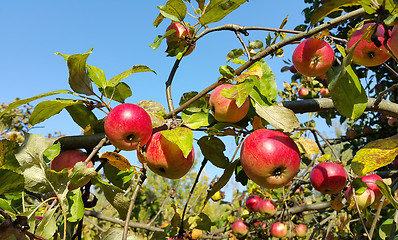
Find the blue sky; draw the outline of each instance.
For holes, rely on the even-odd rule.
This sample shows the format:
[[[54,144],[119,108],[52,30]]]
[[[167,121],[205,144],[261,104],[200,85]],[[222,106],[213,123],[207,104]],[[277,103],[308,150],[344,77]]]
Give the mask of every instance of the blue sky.
[[[85,53],[93,46],[93,52],[87,60],[88,64],[101,68],[105,73],[108,79],[138,64],[146,65],[156,71],[157,75],[150,73],[142,73],[134,74],[125,80],[132,88],[133,96],[127,99],[127,102],[135,103],[141,100],[154,100],[167,107],[165,92],[165,82],[176,59],[165,56],[166,43],[164,43],[155,51],[149,47],[157,35],[164,33],[170,21],[166,19],[157,29],[152,24],[159,12],[156,5],[163,5],[167,1],[151,0],[139,1],[125,0],[113,1],[93,0],[47,1],[41,0],[35,1],[17,0],[15,1],[3,1],[0,10],[0,25],[2,37],[0,39],[0,75],[1,89],[0,102],[11,102],[15,97],[24,98],[59,89],[70,89],[68,83],[68,70],[63,57],[53,54],[57,52],[65,54]],[[177,105],[182,93],[190,91],[200,91],[214,82],[219,76],[218,67],[226,64],[226,55],[230,50],[242,47],[233,32],[215,32],[200,39],[194,52],[183,60],[174,79],[172,90],[174,100]],[[292,29],[305,19],[301,12],[306,6],[303,1],[291,0],[282,0],[275,2],[260,0],[250,0],[220,22],[208,26],[213,27],[228,23],[234,23],[246,26],[260,26],[278,28],[285,17],[289,16],[285,29]],[[73,135],[80,134],[80,128],[73,123],[67,112],[63,111],[58,115],[40,124],[40,128],[32,129],[34,133],[46,134],[61,130],[62,134]],[[275,74],[280,89],[283,81],[289,81],[291,76],[289,72],[281,73],[282,60],[290,59],[295,46],[287,46],[285,50],[285,57],[272,59],[268,61]],[[245,42],[258,39],[264,41],[269,32],[250,32],[250,37],[244,37]],[[194,18],[188,16],[185,20],[192,25],[197,22]],[[301,121],[309,120],[307,116],[300,116]],[[234,149],[230,149],[226,154],[231,157]]]

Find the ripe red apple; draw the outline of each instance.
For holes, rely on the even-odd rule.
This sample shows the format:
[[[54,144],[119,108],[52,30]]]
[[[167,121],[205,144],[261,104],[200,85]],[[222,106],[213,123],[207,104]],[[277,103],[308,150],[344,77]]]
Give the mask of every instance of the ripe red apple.
[[[394,26],[391,33],[391,37],[390,40],[389,45],[394,56],[398,58],[398,25]]]
[[[246,207],[247,207],[249,211],[255,212],[259,209],[257,208],[259,201],[260,203],[261,199],[259,196],[255,195],[249,195],[247,199],[246,200]]]
[[[216,87],[212,92],[209,99],[209,103],[211,108],[213,112],[214,117],[217,121],[224,122],[235,123],[241,120],[245,117],[248,112],[250,106],[249,99],[246,99],[242,106],[238,107],[235,99],[229,99],[222,96],[221,91],[224,89],[230,89],[235,85],[229,84],[223,84]]]
[[[320,95],[325,98],[330,96],[329,89],[327,88],[322,88],[320,91]]]
[[[62,152],[50,162],[50,169],[57,171],[60,171],[66,168],[68,169],[68,173],[70,173],[72,169],[77,162],[83,162],[86,160],[87,156],[83,151],[79,150],[68,150]],[[92,161],[88,162],[87,167],[93,167],[93,163],[91,162]]]
[[[275,205],[271,200],[267,199],[260,200],[257,206],[258,212],[260,212],[262,214],[270,217],[276,214],[277,210],[276,206]]]
[[[178,49],[178,51],[182,51],[186,48],[187,44],[186,39],[188,37],[192,37],[192,35],[188,27],[185,26],[179,22],[175,22],[171,24],[170,24],[166,30],[166,32],[173,29],[177,32],[167,37],[166,36],[166,40],[168,47],[166,51],[167,52],[173,56],[175,56],[176,55],[173,49]],[[192,52],[195,48],[196,42],[185,52],[184,56],[186,56],[192,53]],[[169,51],[173,51],[173,53],[169,53]]]
[[[290,72],[293,73],[297,73],[297,70],[294,65],[291,65],[289,68]]]
[[[382,194],[376,183],[377,179],[378,180],[384,181],[383,180],[379,175],[375,174],[371,174],[362,177],[361,180],[366,183],[367,187],[369,187],[374,192],[375,196],[375,201],[379,201],[382,196]]]
[[[307,229],[307,226],[305,224],[302,223],[298,224],[295,228],[296,236],[299,237],[305,237]]]
[[[366,23],[361,29],[354,32],[351,37],[347,43],[347,52],[359,39],[360,41],[354,50],[353,57],[353,62],[359,65],[368,66],[376,66],[380,65],[388,60],[390,56],[386,51],[385,46],[376,46],[374,42],[369,42],[365,39],[360,40],[364,33],[367,28],[376,24],[374,23]],[[384,40],[384,33],[385,31],[383,25],[379,24],[375,33],[380,44],[383,44]]]
[[[344,167],[337,163],[327,162],[322,162],[314,166],[310,173],[310,181],[312,186],[317,190],[322,193],[327,194],[335,194],[341,191],[345,186],[347,182],[347,175],[345,171]]]
[[[355,193],[356,201],[360,210],[362,210],[366,208],[372,204],[375,200],[375,195],[373,191],[368,187],[363,193],[359,194]],[[351,187],[348,187],[348,188],[345,193],[345,198],[350,205],[351,201],[354,201],[353,196],[353,191]]]
[[[273,224],[272,223],[270,230],[270,231],[271,236],[278,238],[282,238],[286,236],[287,234],[287,228],[285,224],[281,222],[277,222]]]
[[[266,129],[257,129],[245,139],[241,149],[240,158],[241,164],[246,175],[257,184],[263,187],[272,189],[284,186],[296,176],[300,166],[300,153],[298,148],[294,141],[290,137],[283,133],[278,131]]]
[[[146,158],[148,167],[155,173],[161,176],[172,179],[177,179],[183,177],[191,168],[193,164],[195,155],[194,147],[185,159],[184,155],[178,145],[166,139],[160,132],[157,132],[152,135],[147,145],[146,152]]]
[[[353,129],[350,129],[346,131],[346,137],[349,139],[353,139],[357,136],[357,132]]]
[[[310,77],[314,77],[322,75],[326,73],[330,69],[333,64],[334,60],[334,51],[328,43],[321,39],[317,38],[310,38],[301,42],[295,49],[293,53],[292,60],[294,65],[298,72],[302,74]]]
[[[309,98],[309,90],[306,88],[300,88],[299,92],[298,93],[299,98],[303,99],[308,98]]]
[[[249,228],[248,227],[242,220],[237,220],[239,221],[234,222],[231,228],[232,228],[232,232],[236,237],[240,238],[244,236],[248,233]]]
[[[116,147],[121,150],[136,150],[139,145],[143,146],[147,143],[151,136],[152,132],[152,126],[151,119],[148,113],[141,107],[137,105],[129,103],[125,103],[117,106],[110,111],[105,120],[104,126],[106,135],[110,142]]]

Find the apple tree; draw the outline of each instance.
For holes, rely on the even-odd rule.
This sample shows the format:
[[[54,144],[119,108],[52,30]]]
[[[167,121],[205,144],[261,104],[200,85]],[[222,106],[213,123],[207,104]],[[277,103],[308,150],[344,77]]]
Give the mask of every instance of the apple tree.
[[[278,28],[242,26],[237,23],[210,27],[241,6],[250,3],[244,0],[169,0],[159,7],[159,14],[152,24],[157,27],[168,23],[163,35],[157,36],[150,45],[155,51],[165,41],[167,57],[175,57],[175,64],[166,78],[167,107],[151,100],[151,91],[147,98],[135,103],[127,102],[134,86],[124,80],[137,72],[156,73],[156,68],[144,65],[137,65],[109,79],[101,69],[88,63],[92,49],[84,53],[55,53],[65,60],[69,73],[70,90],[55,90],[1,106],[0,175],[0,239],[284,239],[393,239],[397,231],[398,203],[397,199],[398,111],[397,99],[398,59],[398,4],[392,0],[306,0],[308,7],[303,10],[306,20],[294,29],[284,29],[287,19]],[[200,92],[190,91],[180,96],[172,96],[173,80],[181,62],[191,54],[201,54],[194,49],[202,38],[212,38],[215,31],[233,31],[239,47],[227,50],[227,65],[217,66],[220,74]],[[71,118],[84,132],[81,136],[45,136],[29,133],[30,128],[63,111],[67,111]],[[340,125],[333,139],[325,138],[317,126],[318,121]],[[233,181],[242,186],[232,194],[232,201],[224,199],[224,186]],[[220,168],[222,175],[211,180],[201,177],[208,167]],[[263,31],[265,41],[250,39],[247,44],[243,39],[252,31]],[[267,62],[282,57],[287,65],[281,69],[271,69]],[[136,167],[124,156],[126,151],[134,151],[140,164]],[[226,143],[231,137],[234,141],[234,156],[225,156]],[[291,80],[276,79],[273,71],[291,72]],[[70,97],[42,101],[32,107],[30,102],[62,94]],[[309,112],[312,120],[301,123],[296,115]],[[285,56],[283,48],[295,47],[293,56]],[[187,13],[196,21],[186,22]],[[102,151],[106,146],[111,146],[113,151]],[[283,81],[283,90],[277,87],[279,81]],[[342,134],[341,125],[348,128],[346,133]]]

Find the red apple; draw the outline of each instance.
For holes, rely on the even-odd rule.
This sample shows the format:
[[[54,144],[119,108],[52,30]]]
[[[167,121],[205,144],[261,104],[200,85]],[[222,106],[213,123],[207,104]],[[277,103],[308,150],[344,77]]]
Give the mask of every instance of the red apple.
[[[290,72],[293,73],[297,73],[297,69],[293,66],[295,65],[291,65],[289,68]]]
[[[241,120],[245,117],[248,112],[250,106],[249,99],[246,99],[242,106],[238,107],[235,99],[229,99],[221,95],[221,91],[224,89],[230,89],[235,85],[229,84],[223,84],[216,87],[212,92],[209,99],[209,103],[214,115],[214,117],[217,121],[224,122],[235,123]]]
[[[369,126],[365,126],[367,127],[364,127],[362,131],[364,135],[365,134],[369,134],[373,132],[373,129]]]
[[[255,195],[250,195],[246,200],[246,207],[247,207],[249,211],[255,212],[259,209],[257,208],[259,201],[260,203],[261,199],[259,196]]]
[[[322,88],[320,91],[320,95],[325,98],[330,96],[329,89],[327,88]]]
[[[60,171],[66,168],[67,168],[69,173],[77,162],[83,162],[86,160],[87,156],[83,151],[79,150],[68,150],[62,152],[50,162],[50,169],[57,171]],[[88,162],[87,167],[93,167],[93,163],[91,162],[92,161]]]
[[[139,145],[142,146],[146,144],[150,138],[152,133],[152,126],[151,119],[148,113],[141,107],[137,105],[129,103],[125,103],[119,105],[112,109],[106,117],[104,126],[106,135],[110,142],[116,147],[121,150],[136,150]]]
[[[294,65],[298,72],[302,74],[310,77],[314,77],[322,75],[326,73],[330,69],[333,64],[334,60],[334,51],[330,45],[322,39],[316,38],[311,38],[303,41],[296,47],[293,53],[292,60]]]
[[[176,143],[171,142],[164,137],[161,132],[157,132],[152,135],[149,141],[146,148],[146,158],[148,167],[155,173],[161,176],[172,179],[177,179],[183,177],[191,168],[193,164],[195,155],[194,147],[185,159],[183,153]]]
[[[353,62],[360,65],[367,66],[376,66],[380,65],[388,60],[390,56],[386,51],[385,45],[380,47],[376,46],[374,42],[367,42],[371,40],[364,39],[360,40],[362,36],[363,36],[365,30],[369,27],[376,24],[374,23],[366,23],[361,29],[354,32],[351,37],[347,43],[347,47],[348,51],[357,41],[361,40],[356,47],[353,54]],[[383,44],[384,40],[384,33],[385,31],[383,25],[379,24],[375,33],[380,44]]]
[[[262,214],[270,217],[276,214],[277,210],[276,206],[275,205],[272,201],[267,199],[260,200],[257,206],[258,212],[260,212]]]
[[[355,193],[356,201],[360,210],[362,210],[366,208],[372,204],[375,200],[375,195],[373,191],[368,187],[362,194]],[[351,187],[348,187],[348,188],[345,193],[345,198],[350,205],[351,201],[354,201],[353,196],[353,192]]]
[[[322,162],[313,167],[310,173],[310,181],[312,186],[317,190],[322,193],[327,194],[335,194],[341,191],[345,186],[347,182],[347,175],[345,171],[344,167],[339,164],[330,162]]]
[[[173,29],[177,32],[167,37],[166,36],[166,40],[168,47],[166,51],[170,56],[174,56],[179,52],[183,51],[186,47],[187,45],[186,38],[191,37],[192,37],[192,35],[188,27],[185,26],[179,22],[175,22],[171,24],[170,24],[166,30],[166,32]],[[184,56],[186,56],[190,54],[195,48],[196,43],[195,43],[185,52]]]
[[[284,186],[296,176],[300,166],[300,153],[298,148],[294,141],[290,137],[283,133],[278,131],[266,129],[257,129],[245,139],[241,149],[240,158],[241,164],[246,175],[257,184],[263,187],[272,189]]]
[[[350,129],[346,131],[346,137],[349,139],[353,139],[357,136],[357,132],[353,129]]]
[[[287,234],[287,228],[285,224],[281,222],[277,222],[271,225],[270,232],[271,236],[278,238],[282,238],[286,236]]]
[[[299,237],[305,237],[307,229],[307,226],[305,224],[302,223],[298,224],[295,228],[296,236]]]
[[[267,223],[265,222],[255,222],[252,224],[256,227],[261,227],[261,229],[265,230],[267,226]]]
[[[237,220],[239,221],[234,222],[231,228],[232,228],[232,232],[236,237],[240,238],[244,236],[248,233],[249,228],[248,227],[242,220]]]
[[[397,25],[393,27],[391,34],[391,36],[389,44],[390,47],[392,52],[397,59],[398,57],[398,27]]]
[[[376,183],[377,179],[378,180],[384,181],[383,180],[379,175],[375,174],[371,174],[362,177],[361,180],[366,183],[367,187],[369,187],[374,192],[375,196],[375,201],[379,201],[382,196],[382,194]]]
[[[306,99],[304,98],[308,98],[310,97],[309,94],[309,90],[306,88],[300,88],[299,92],[298,93],[299,98]]]
[[[387,122],[389,126],[393,127],[397,127],[398,125],[398,119],[396,118],[388,118]]]

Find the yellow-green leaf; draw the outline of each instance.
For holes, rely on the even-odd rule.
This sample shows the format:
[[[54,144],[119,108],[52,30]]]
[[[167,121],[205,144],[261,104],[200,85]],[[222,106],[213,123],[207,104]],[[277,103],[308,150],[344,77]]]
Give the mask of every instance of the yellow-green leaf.
[[[357,152],[353,159],[351,166],[354,173],[360,176],[364,176],[369,172],[390,164],[395,158],[398,153],[398,135],[394,135],[394,136],[387,138],[374,141],[367,144],[361,149]]]
[[[130,169],[131,167],[131,165],[127,159],[121,155],[115,152],[106,152],[101,155],[101,158],[106,158],[108,161],[108,163],[117,168],[120,170],[124,171]]]
[[[317,154],[319,153],[319,149],[318,146],[314,140],[306,138],[300,137],[296,142],[297,145],[301,153],[308,154]]]

